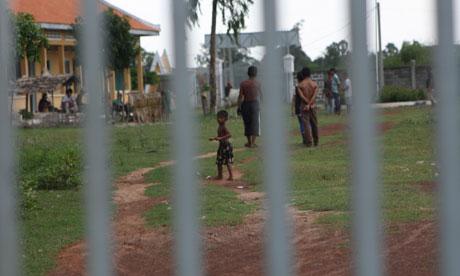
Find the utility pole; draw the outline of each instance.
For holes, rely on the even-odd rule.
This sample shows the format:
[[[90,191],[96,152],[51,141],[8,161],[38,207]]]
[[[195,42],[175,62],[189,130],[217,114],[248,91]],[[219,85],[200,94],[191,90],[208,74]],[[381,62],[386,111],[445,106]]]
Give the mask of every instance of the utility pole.
[[[377,14],[378,34],[378,59],[379,73],[378,77],[379,83],[379,95],[382,90],[384,85],[384,66],[383,59],[382,42],[381,21],[381,19],[380,2],[377,2]]]

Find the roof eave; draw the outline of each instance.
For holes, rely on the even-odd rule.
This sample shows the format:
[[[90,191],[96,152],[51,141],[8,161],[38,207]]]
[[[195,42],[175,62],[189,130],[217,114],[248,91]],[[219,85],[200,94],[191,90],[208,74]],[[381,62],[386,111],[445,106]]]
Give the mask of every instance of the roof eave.
[[[130,32],[132,35],[139,36],[159,36],[159,31],[153,30],[143,30],[131,29]]]
[[[47,23],[46,23],[40,23],[41,28],[46,30],[59,31],[69,31],[73,30],[72,25],[65,24]],[[159,31],[155,30],[143,30],[131,29],[130,32],[132,35],[139,36],[159,36]]]

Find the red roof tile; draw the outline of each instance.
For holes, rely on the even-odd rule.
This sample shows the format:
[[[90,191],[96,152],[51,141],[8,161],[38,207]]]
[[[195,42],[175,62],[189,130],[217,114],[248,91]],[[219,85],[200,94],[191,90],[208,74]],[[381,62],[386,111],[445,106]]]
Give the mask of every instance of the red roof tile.
[[[32,14],[38,23],[57,24],[70,25],[74,23],[76,18],[80,15],[80,0],[11,0],[11,8],[15,13],[22,12]],[[152,32],[160,32],[160,27],[149,23],[130,14],[104,1],[101,1],[101,9],[106,10],[110,8],[114,9],[115,13],[121,16],[126,16],[129,20],[132,30]]]

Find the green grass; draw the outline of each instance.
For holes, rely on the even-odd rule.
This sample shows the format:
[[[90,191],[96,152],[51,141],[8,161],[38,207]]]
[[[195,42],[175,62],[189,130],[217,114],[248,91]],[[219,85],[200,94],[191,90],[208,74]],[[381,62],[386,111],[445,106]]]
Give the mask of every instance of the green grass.
[[[66,191],[48,192],[38,191],[38,210],[29,213],[25,218],[22,225],[23,231],[23,253],[24,271],[25,275],[43,275],[53,267],[55,263],[55,258],[61,249],[66,246],[81,239],[84,231],[82,222],[83,216],[80,193],[75,191]]]
[[[245,203],[238,199],[235,192],[223,187],[211,185],[206,185],[201,190],[202,195],[201,206],[201,215],[200,215],[203,225],[211,227],[216,226],[230,225],[231,226],[241,224],[245,216],[255,210],[256,206],[252,204]],[[149,226],[153,227],[170,226],[173,211],[171,205],[167,203],[162,203],[145,213],[145,217]]]
[[[435,180],[435,167],[431,165],[433,159],[432,134],[432,116],[430,108],[404,108],[400,113],[380,116],[379,121],[391,121],[395,123],[394,127],[378,140],[382,143],[380,150],[381,156],[382,202],[386,222],[404,222],[433,218],[434,195],[418,189],[416,182]],[[350,220],[350,186],[349,177],[350,154],[347,147],[347,134],[343,133],[321,138],[321,147],[309,150],[299,146],[300,137],[292,134],[298,132],[298,124],[296,118],[291,118],[288,126],[289,136],[290,198],[293,205],[301,210],[321,211],[326,213],[316,222],[331,227],[348,227]],[[28,275],[43,275],[53,267],[55,259],[60,249],[71,243],[83,238],[81,190],[73,191],[39,191],[36,196],[37,208],[27,211],[23,219],[24,272]],[[112,130],[111,153],[110,159],[114,178],[140,168],[151,167],[161,161],[170,159],[170,143],[169,124],[160,124],[131,127],[117,127]],[[205,226],[234,225],[241,223],[245,216],[260,207],[242,202],[232,190],[212,185],[203,185],[202,190],[202,221]],[[82,131],[77,128],[23,130],[19,131],[18,148],[30,148],[38,145],[72,145],[81,147]],[[263,158],[259,150],[245,150],[235,153],[235,164],[244,174],[244,179],[254,191],[263,191]],[[147,176],[147,181],[156,184],[147,190],[146,195],[153,197],[170,197],[172,190],[171,168],[163,168],[154,171]],[[216,134],[217,125],[214,117],[199,117],[200,126],[196,130],[199,141],[199,153],[214,152],[218,145],[206,139]],[[160,204],[145,214],[150,226],[155,227],[169,225],[172,210],[168,204]],[[241,118],[231,117],[228,126],[233,135],[234,148],[241,148],[245,142]],[[198,161],[198,179],[217,174],[213,158]],[[319,119],[322,126],[333,124],[346,124],[347,118],[320,114]],[[253,158],[251,162],[246,162],[249,158]]]

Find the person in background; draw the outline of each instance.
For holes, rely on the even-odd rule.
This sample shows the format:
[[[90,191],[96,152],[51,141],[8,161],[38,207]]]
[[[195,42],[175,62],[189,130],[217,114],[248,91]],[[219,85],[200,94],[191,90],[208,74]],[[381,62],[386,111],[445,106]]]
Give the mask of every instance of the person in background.
[[[42,96],[41,100],[39,102],[38,108],[39,112],[48,112],[52,111],[52,105],[50,101],[48,99],[47,93],[43,93]]]
[[[352,104],[352,84],[350,79],[348,73],[345,74],[344,91],[345,97],[347,109],[347,113],[349,113],[351,112]]]
[[[240,92],[238,100],[238,114],[241,114],[243,118],[245,131],[245,135],[247,138],[247,142],[244,146],[250,148],[257,147],[256,142],[256,137],[260,135],[260,100],[262,96],[261,90],[261,86],[257,79],[257,67],[251,65],[248,69],[248,73],[249,79],[242,82],[240,86]]]
[[[305,131],[304,132],[304,138],[306,142],[305,144],[307,147],[318,146],[319,142],[318,124],[316,112],[316,99],[318,88],[317,83],[311,79],[311,72],[309,68],[306,67],[302,69],[303,81],[299,85],[299,95],[302,100],[301,108],[302,112],[302,117]]]
[[[224,90],[224,95],[225,99],[224,97],[225,104],[227,107],[231,105],[230,99],[229,99],[231,92],[231,91],[233,87],[231,83],[229,82],[227,82],[227,83]]]
[[[434,85],[433,76],[432,72],[429,72],[428,77],[426,81],[427,97],[431,102],[432,106],[435,106],[437,102],[434,96]]]
[[[233,149],[232,145],[229,140],[231,137],[231,133],[226,127],[226,123],[228,120],[228,111],[222,110],[217,113],[217,119],[218,125],[217,136],[208,139],[211,141],[219,141],[219,147],[217,151],[216,163],[218,170],[218,174],[216,178],[218,180],[223,180],[223,165],[227,166],[229,176],[227,180],[232,181],[233,179],[232,165],[233,163]]]
[[[336,115],[340,115],[341,109],[340,90],[341,82],[339,77],[337,73],[335,68],[333,68],[330,70],[332,74],[332,84],[331,82],[333,100],[334,104],[334,112]]]
[[[78,107],[76,101],[72,95],[73,91],[70,88],[66,90],[66,95],[63,97],[61,105],[62,105],[62,111],[65,113],[74,113],[78,112]]]
[[[330,114],[333,112],[334,108],[333,102],[332,87],[332,77],[333,75],[331,71],[329,70],[327,73],[327,78],[324,85],[324,89],[323,91],[325,99],[325,109],[328,114]]]
[[[302,72],[298,72],[297,75],[297,85],[295,88],[295,92],[293,96],[292,103],[292,116],[296,116],[298,120],[299,124],[299,126],[303,141],[303,144],[306,144],[305,135],[305,130],[302,118],[302,110],[301,112],[302,99],[300,95],[299,94],[299,88],[298,86],[304,79]]]

